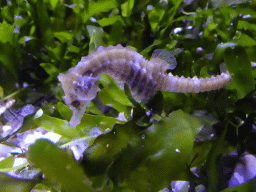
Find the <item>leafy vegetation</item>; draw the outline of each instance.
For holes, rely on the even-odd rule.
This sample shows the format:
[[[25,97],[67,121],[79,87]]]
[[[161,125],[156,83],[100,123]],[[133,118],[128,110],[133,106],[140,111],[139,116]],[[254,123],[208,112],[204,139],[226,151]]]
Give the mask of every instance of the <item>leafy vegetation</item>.
[[[23,148],[19,143],[20,135],[31,132],[39,127],[62,136],[56,144],[41,138],[21,152],[12,152],[0,161],[0,191],[24,192],[32,190],[51,191],[159,191],[165,188],[171,189],[174,180],[189,181],[190,191],[254,191],[255,179],[234,187],[228,184],[233,172],[234,165],[229,173],[224,172],[221,159],[229,155],[236,159],[235,164],[246,154],[256,155],[255,143],[256,139],[255,124],[256,109],[255,90],[256,71],[251,68],[251,62],[256,62],[256,1],[239,0],[235,1],[217,0],[206,1],[164,0],[155,1],[143,0],[100,0],[96,1],[70,0],[8,0],[0,2],[0,91],[2,120],[3,124],[11,125],[12,129],[7,135],[2,125],[1,138],[1,146]],[[188,94],[159,92],[147,103],[136,101],[131,95],[129,88],[125,86],[123,92],[110,76],[102,75],[98,96],[88,105],[87,112],[76,129],[69,127],[68,122],[71,116],[71,110],[62,102],[63,92],[57,79],[57,75],[76,65],[82,57],[102,46],[115,45],[120,44],[130,47],[149,59],[154,49],[164,49],[171,52],[176,58],[178,65],[171,73],[181,76],[195,76],[206,77],[210,74],[219,74],[220,63],[225,63],[234,80],[227,87],[206,93]],[[81,142],[86,149],[81,159],[76,161],[70,147],[77,142]],[[14,161],[21,158],[25,160],[21,165],[16,166]],[[10,171],[16,173],[15,177],[10,177]],[[186,186],[182,187],[178,191],[186,190]],[[12,98],[17,102],[12,106]]]

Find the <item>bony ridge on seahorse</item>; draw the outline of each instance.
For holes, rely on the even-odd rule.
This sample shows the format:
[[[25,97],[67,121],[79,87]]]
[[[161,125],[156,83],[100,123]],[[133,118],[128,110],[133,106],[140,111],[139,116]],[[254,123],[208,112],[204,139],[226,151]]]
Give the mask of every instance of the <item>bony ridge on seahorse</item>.
[[[62,85],[65,94],[64,99],[66,104],[70,107],[73,112],[72,118],[69,123],[72,128],[79,124],[82,117],[86,110],[86,107],[89,102],[96,97],[99,87],[98,87],[100,75],[105,74],[109,75],[120,85],[121,89],[126,82],[134,97],[139,100],[147,100],[153,96],[157,91],[187,93],[196,93],[214,90],[222,87],[228,85],[231,80],[231,77],[228,71],[220,73],[220,75],[203,78],[194,77],[192,78],[178,77],[166,72],[170,65],[168,59],[175,60],[175,58],[168,58],[168,52],[163,50],[156,50],[153,54],[151,59],[147,60],[141,55],[135,51],[123,46],[119,44],[118,46],[99,47],[96,51],[91,53],[87,57],[82,57],[80,62],[73,68],[70,68],[67,73],[63,73],[59,74],[58,78]]]

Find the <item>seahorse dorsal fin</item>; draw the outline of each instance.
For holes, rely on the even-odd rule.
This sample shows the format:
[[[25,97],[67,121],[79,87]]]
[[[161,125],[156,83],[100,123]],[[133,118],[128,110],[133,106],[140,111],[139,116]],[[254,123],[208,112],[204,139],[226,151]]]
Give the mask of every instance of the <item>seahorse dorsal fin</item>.
[[[155,49],[153,53],[151,59],[159,59],[166,62],[168,65],[168,69],[171,69],[172,70],[176,68],[177,64],[176,58],[169,52],[163,49]]]

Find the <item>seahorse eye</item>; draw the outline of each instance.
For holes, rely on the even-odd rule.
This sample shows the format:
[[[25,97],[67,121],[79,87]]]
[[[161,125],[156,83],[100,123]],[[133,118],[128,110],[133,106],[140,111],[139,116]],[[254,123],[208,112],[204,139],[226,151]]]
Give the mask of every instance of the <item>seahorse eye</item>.
[[[76,100],[72,102],[71,105],[76,108],[78,108],[80,106],[80,102],[77,100]]]
[[[89,83],[88,81],[86,85],[85,83],[85,88],[89,91],[90,90],[92,86],[92,82],[90,80]]]
[[[82,75],[84,76],[95,77],[94,71],[93,71],[89,69],[90,70],[88,70]]]

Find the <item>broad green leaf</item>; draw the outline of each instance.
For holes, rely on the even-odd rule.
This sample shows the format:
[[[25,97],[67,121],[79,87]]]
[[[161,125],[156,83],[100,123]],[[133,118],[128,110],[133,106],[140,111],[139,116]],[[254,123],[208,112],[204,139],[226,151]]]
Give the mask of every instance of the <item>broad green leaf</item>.
[[[152,29],[154,32],[156,31],[158,26],[159,26],[159,24],[163,17],[165,13],[165,10],[162,9],[158,7],[156,7],[152,10],[151,10],[148,17],[149,17],[149,21]]]
[[[154,124],[146,130],[141,134],[144,141],[143,145],[144,147],[144,153],[150,154],[142,166],[132,173],[127,182],[128,182],[131,187],[132,185],[134,190],[140,190],[139,186],[135,183],[134,176],[142,178],[140,182],[149,182],[149,188],[143,191],[156,191],[160,190],[165,187],[169,186],[169,183],[174,180],[187,180],[190,178],[186,173],[187,169],[186,165],[187,159],[192,153],[193,146],[194,142],[194,138],[198,132],[199,132],[203,125],[198,118],[178,110],[179,111],[172,112],[169,117],[164,118],[159,122]],[[116,176],[118,176],[119,172],[116,172]]]
[[[190,154],[194,141],[194,137],[196,136],[203,126],[199,118],[185,113],[180,110],[172,112],[168,117],[164,118],[159,122],[153,125],[145,131],[145,144],[149,144],[146,149],[151,151],[151,153],[157,152],[162,149],[169,150],[169,153],[173,153],[177,156],[181,155],[181,156],[185,155]],[[158,139],[156,142],[152,143],[149,141],[154,138],[154,140]],[[177,152],[177,148],[178,150],[180,152]]]
[[[62,103],[63,102],[58,102],[57,107],[60,114],[65,120],[70,120],[71,116],[72,116],[72,112],[69,107]]]
[[[254,30],[255,32],[256,28],[256,24],[254,23],[250,23],[246,21],[243,20],[239,20],[237,28],[240,29]]]
[[[28,0],[29,6],[29,10],[36,26],[36,31],[40,33],[39,38],[40,36],[40,40],[45,44],[49,46],[52,45],[54,45],[53,36],[53,30],[52,30],[50,17],[49,17],[47,8],[46,3],[42,0],[32,1],[34,0]]]
[[[77,127],[77,129],[92,128],[98,126],[96,127],[101,127],[102,129],[111,128],[114,124],[118,123],[122,124],[126,122],[122,121],[120,121],[113,117],[111,117],[100,115],[92,115],[85,113],[82,119],[81,118],[81,122]],[[58,105],[58,110],[62,116],[63,117],[67,120],[69,120],[71,117],[72,113],[70,109],[65,105],[63,103],[59,102]]]
[[[73,45],[70,45],[69,48],[69,52],[75,53],[79,53],[80,49],[80,48]]]
[[[174,112],[169,116],[154,124],[147,129],[131,139],[127,144],[127,147],[121,149],[114,161],[109,168],[108,174],[109,176],[116,186],[121,186],[125,187],[128,186],[136,191],[158,191],[169,186],[169,183],[174,180],[189,180],[189,176],[187,173],[187,163],[188,159],[192,154],[194,139],[197,134],[201,129],[203,125],[200,119],[191,115],[188,115],[180,110]],[[137,180],[141,180],[138,186]]]
[[[133,106],[132,104],[126,96],[123,90],[120,89],[120,88],[110,76],[104,74],[100,76],[104,78],[100,80],[101,83],[114,100],[115,100],[122,104],[122,105],[131,106],[131,107]]]
[[[174,17],[178,10],[178,7],[179,9],[181,3],[183,3],[183,0],[175,0],[174,2],[173,0],[174,6],[175,7],[173,7],[167,12],[168,20],[166,24],[164,29],[162,31],[161,29],[160,35],[163,37],[166,33],[166,29],[170,27],[168,26],[171,26],[174,21]]]
[[[206,162],[207,156],[212,146],[212,143],[206,141],[201,143],[196,143],[193,148],[193,150],[191,154],[190,158],[188,158],[187,163],[191,168],[200,166],[201,165]]]
[[[242,98],[245,96],[254,89],[254,83],[252,73],[252,67],[246,52],[243,47],[237,45],[234,49],[228,48],[225,51],[225,56],[224,54],[225,59],[228,69],[229,72],[232,76],[233,81],[236,86],[237,94],[238,94],[238,98]]]
[[[60,45],[53,47],[55,48],[48,46],[47,49],[50,53],[52,56],[52,58],[54,58],[59,61],[62,61],[67,51],[68,45],[68,43],[63,43],[59,44]]]
[[[82,163],[83,166],[86,172],[90,175],[98,175],[102,174],[106,172],[106,169],[113,160],[115,156],[120,150],[120,149],[128,147],[127,146],[127,142],[131,140],[132,140],[132,138],[138,136],[136,135],[140,132],[140,128],[134,123],[130,121],[122,125],[118,124],[115,125],[112,131],[105,134],[97,137],[92,145],[86,149]]]
[[[96,14],[98,14],[102,12],[107,12],[112,9],[118,6],[119,4],[117,0],[100,0],[96,2],[94,1],[89,2],[89,4],[88,11],[85,12],[83,18],[83,22],[85,22],[91,17]]]
[[[228,47],[233,48],[238,44],[234,43],[230,42],[232,43],[224,43],[218,44],[214,53],[212,60],[212,62],[219,65],[222,61],[224,57],[224,52]]]
[[[120,121],[113,117],[111,117],[100,115],[96,115],[84,114],[83,118],[81,119],[81,123],[77,126],[78,130],[80,128],[90,127],[91,128],[96,127],[100,127],[105,130],[105,129],[110,128],[114,125],[118,123],[121,124],[125,123],[124,121]]]
[[[3,192],[26,192],[31,191],[34,186],[40,181],[38,180],[25,180],[19,179],[12,177],[11,177],[6,174],[4,174],[0,173],[0,191]]]
[[[14,159],[15,161],[14,156],[10,156],[12,157],[8,157],[1,161],[0,162],[0,171],[2,169],[11,168],[12,168],[12,167],[14,163]]]
[[[73,37],[75,35],[69,32],[65,32],[63,31],[61,32],[56,32],[55,31],[54,36],[60,40],[62,42],[60,43],[64,43],[70,41]]]
[[[9,22],[13,22],[13,18],[11,12],[11,10],[9,6],[4,6],[3,8],[2,6],[1,13],[2,17],[7,21]]]
[[[124,24],[120,21],[119,20],[115,22],[112,26],[109,36],[109,44],[111,45],[115,45],[119,43],[121,41],[125,41],[127,40],[127,36],[124,35]]]
[[[125,17],[130,17],[130,16],[132,12],[132,10],[134,6],[134,0],[127,0],[126,2],[121,5],[122,12],[122,16]]]
[[[60,0],[50,0],[51,7],[54,9],[55,9],[59,1]]]
[[[13,26],[9,24],[4,21],[3,23],[0,23],[0,42],[4,43],[8,42],[13,45],[13,40],[14,28]]]
[[[60,185],[61,189],[64,191],[92,191],[89,180],[85,175],[81,167],[77,163],[71,155],[69,155],[63,150],[59,148],[48,140],[41,139],[37,140],[35,144],[29,146],[28,153],[28,159],[32,164],[38,168],[45,174],[46,178],[50,180],[52,184],[56,184]]]
[[[68,122],[60,119],[59,118],[51,117],[47,115],[43,114],[42,116],[36,119],[35,120],[34,122],[40,127],[41,127],[47,130],[47,131],[51,131],[55,133],[60,135],[69,139],[71,139],[75,138],[79,136],[78,130],[76,129],[71,128],[68,124]]]
[[[125,25],[125,24],[122,18],[120,17],[122,16],[118,16],[114,15],[115,16],[112,16],[108,18],[104,18],[100,20],[97,21],[99,24],[100,25],[103,27],[111,25],[113,25],[115,22],[120,21],[123,26]]]
[[[250,47],[246,48],[246,51],[248,55],[250,60],[255,62],[254,63],[256,62],[256,53],[255,55],[256,50],[256,46],[252,46],[254,47]],[[254,64],[254,68],[256,65],[256,64]]]
[[[204,36],[208,37],[208,35],[209,37],[212,31],[217,29],[217,27],[216,23],[210,22],[212,23],[208,23],[204,31]]]
[[[17,71],[17,67],[16,67],[18,64],[16,60],[17,59],[16,52],[15,48],[9,43],[10,42],[4,43],[0,42],[0,63],[2,63],[14,76],[16,79],[18,76]],[[2,77],[2,79],[4,75],[3,73]]]
[[[114,185],[118,186],[126,179],[131,175],[134,170],[136,170],[147,157],[148,155],[144,150],[144,146],[141,138],[139,137],[132,139],[131,141],[127,143],[127,147],[120,150],[115,159],[109,167],[107,174],[108,176],[114,184]],[[141,181],[148,177],[146,177],[139,180]],[[138,188],[137,191],[139,191]]]
[[[48,14],[47,8],[45,3],[44,0],[37,0],[36,3],[36,12],[38,20],[37,20],[40,27],[40,31],[43,36],[43,42],[44,42],[48,45],[52,45],[53,43],[53,33],[50,23],[51,25],[51,21],[50,18]]]
[[[55,77],[59,74],[59,72],[58,68],[56,68],[53,64],[49,63],[41,63],[40,65],[50,76]]]
[[[99,81],[103,84],[104,88],[98,94],[101,100],[105,105],[109,105],[117,110],[117,111],[126,113],[125,114],[125,115],[129,115],[130,113],[130,107],[134,106],[133,105],[126,96],[123,90],[122,91],[119,87],[110,76],[103,74],[105,75],[100,75],[104,78]]]
[[[125,114],[129,114],[130,108],[115,100],[109,93],[106,89],[102,89],[98,94],[99,97],[103,103],[104,104],[110,106],[114,108],[118,111],[120,112],[124,112]]]
[[[242,34],[238,42],[239,45],[244,46],[249,46],[250,47],[251,46],[255,46],[256,45],[256,41],[252,38],[245,34]]]
[[[12,171],[16,171],[20,169],[23,169],[29,165],[29,163],[23,163],[23,164],[13,167],[6,168],[0,169],[0,173],[7,173]]]

